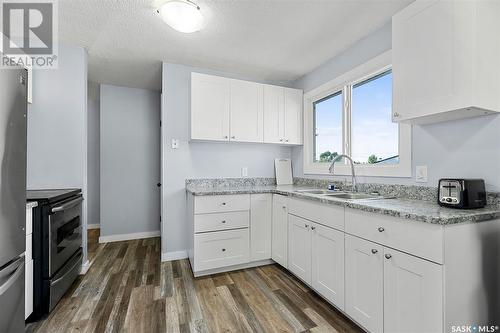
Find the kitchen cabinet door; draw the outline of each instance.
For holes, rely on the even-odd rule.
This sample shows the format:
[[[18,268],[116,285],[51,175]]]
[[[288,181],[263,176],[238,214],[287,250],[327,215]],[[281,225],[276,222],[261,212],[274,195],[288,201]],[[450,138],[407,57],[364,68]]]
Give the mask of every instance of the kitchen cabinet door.
[[[302,90],[295,89],[289,88],[284,88],[285,120],[285,143],[292,144],[302,144],[302,115],[303,95]]]
[[[204,140],[229,141],[230,80],[225,78],[196,73],[192,73],[191,78],[191,139]]]
[[[264,142],[269,143],[284,143],[285,122],[284,105],[284,89],[283,87],[268,85],[264,85]]]
[[[339,308],[344,310],[344,233],[340,231],[317,224],[313,223],[311,227],[312,235],[312,287]]]
[[[272,194],[251,194],[251,207],[250,214],[251,218],[250,225],[250,237],[251,259],[253,261],[262,260],[271,258],[272,216]]]
[[[282,195],[273,195],[273,205],[272,228],[272,259],[283,267],[288,268],[288,263],[287,259],[288,251],[288,220],[287,197]]]
[[[306,283],[311,284],[311,231],[310,233],[311,222],[307,220],[293,215],[289,215],[288,220],[289,227],[288,236],[288,240],[289,244],[288,249],[288,269]]]
[[[372,333],[383,332],[383,269],[384,265],[383,258],[383,247],[379,245],[353,236],[345,235],[345,309],[346,313],[367,330]]]
[[[230,141],[249,142],[263,142],[263,85],[252,82],[237,80],[231,80],[230,107]]]
[[[443,302],[442,295],[443,281],[442,266],[396,250],[385,248],[384,265],[384,324],[385,332],[441,332],[443,328]]]

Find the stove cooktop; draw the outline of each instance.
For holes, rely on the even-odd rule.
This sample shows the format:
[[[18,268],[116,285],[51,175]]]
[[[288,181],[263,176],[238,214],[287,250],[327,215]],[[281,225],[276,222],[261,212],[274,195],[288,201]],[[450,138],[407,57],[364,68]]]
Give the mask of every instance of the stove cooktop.
[[[67,198],[81,193],[81,189],[45,189],[31,190],[27,190],[27,201],[35,201],[52,202],[56,202]]]

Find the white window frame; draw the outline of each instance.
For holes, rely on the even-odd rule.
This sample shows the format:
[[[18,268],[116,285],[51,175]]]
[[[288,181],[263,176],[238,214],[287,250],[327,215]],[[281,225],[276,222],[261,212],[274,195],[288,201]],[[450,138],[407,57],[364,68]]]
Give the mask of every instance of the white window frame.
[[[342,153],[351,150],[348,145],[351,141],[350,134],[351,124],[350,113],[345,111],[348,107],[352,86],[369,78],[391,69],[392,65],[391,51],[387,51],[350,71],[304,94],[304,139],[303,166],[304,174],[313,174],[318,175],[329,174],[329,170],[330,163],[324,163],[314,162],[313,158],[314,132],[314,102],[342,90],[343,102],[343,148]],[[396,177],[412,177],[412,155],[411,151],[412,147],[412,126],[409,124],[399,123],[399,164],[356,164],[355,169],[356,175],[365,176]],[[351,175],[351,170],[349,165],[339,163],[335,168],[335,175]]]

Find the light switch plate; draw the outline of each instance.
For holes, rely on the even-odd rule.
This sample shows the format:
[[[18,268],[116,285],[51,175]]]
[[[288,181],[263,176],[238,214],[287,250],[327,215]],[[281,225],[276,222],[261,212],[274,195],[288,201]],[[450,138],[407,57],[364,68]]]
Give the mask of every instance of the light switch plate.
[[[172,139],[171,144],[171,148],[174,149],[178,149],[179,147],[179,139]]]
[[[248,175],[248,168],[246,167],[242,167],[241,170],[241,176],[243,177],[247,177]]]
[[[415,181],[418,182],[423,183],[427,183],[428,181],[428,177],[427,166],[425,165],[423,166],[416,166],[416,176]]]

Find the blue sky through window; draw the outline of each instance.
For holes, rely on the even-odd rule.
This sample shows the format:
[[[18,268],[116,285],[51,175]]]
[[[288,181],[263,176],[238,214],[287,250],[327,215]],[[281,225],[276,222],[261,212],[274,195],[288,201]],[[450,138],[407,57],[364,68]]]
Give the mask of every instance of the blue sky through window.
[[[398,124],[392,122],[392,72],[388,71],[377,77],[354,86],[352,92],[352,113],[351,117],[352,155],[353,160],[360,163],[368,163],[368,159],[370,155],[375,155],[378,161],[388,159],[398,155]],[[397,163],[397,158],[392,161]]]
[[[389,71],[353,86],[352,95],[351,120],[352,156],[354,161],[358,163],[367,163],[371,155],[376,155],[376,161],[372,158],[371,162],[398,163],[398,151],[399,129],[398,124],[391,122],[392,104],[392,73]],[[321,154],[328,152],[342,154],[342,94],[339,92],[314,103],[315,117],[314,161],[329,161],[320,158]]]

